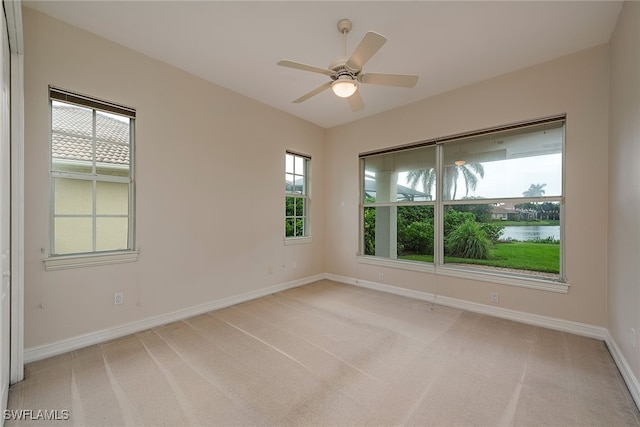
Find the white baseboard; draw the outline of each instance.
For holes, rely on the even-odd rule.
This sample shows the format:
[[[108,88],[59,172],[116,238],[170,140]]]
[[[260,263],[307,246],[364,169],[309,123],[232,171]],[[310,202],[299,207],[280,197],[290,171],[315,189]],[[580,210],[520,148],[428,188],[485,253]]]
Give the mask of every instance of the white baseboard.
[[[505,319],[565,332],[605,341],[608,332],[606,328],[560,319],[528,313],[447,297],[425,292],[406,289],[390,285],[367,281],[331,274],[327,274],[325,278],[339,282],[362,287],[431,302],[445,306]]]
[[[27,363],[39,360],[110,340],[163,325],[190,317],[255,299],[278,292],[312,283],[325,278],[326,274],[320,274],[285,283],[214,301],[204,304],[119,326],[90,333],[27,349],[24,352],[24,362]]]
[[[640,383],[631,369],[617,344],[611,334],[607,331],[605,342],[624,380],[637,407],[640,408]]]

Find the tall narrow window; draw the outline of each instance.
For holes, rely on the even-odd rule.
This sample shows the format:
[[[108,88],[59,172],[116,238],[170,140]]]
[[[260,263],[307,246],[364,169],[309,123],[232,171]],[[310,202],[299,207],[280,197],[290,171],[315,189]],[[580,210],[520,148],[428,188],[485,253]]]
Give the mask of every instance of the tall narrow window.
[[[309,222],[308,218],[309,204],[309,191],[308,181],[310,157],[290,152],[286,152],[285,159],[285,238],[300,238],[309,236]]]
[[[135,110],[55,88],[50,88],[51,128],[51,183],[52,205],[51,226],[52,234],[50,251],[52,256],[129,251],[133,250],[133,153]]]
[[[376,258],[383,262],[398,261],[400,267],[414,268],[417,262],[439,268],[469,272],[515,275],[565,282],[562,266],[564,115],[534,121],[427,141],[412,146],[361,155],[361,217],[360,254],[373,263]]]

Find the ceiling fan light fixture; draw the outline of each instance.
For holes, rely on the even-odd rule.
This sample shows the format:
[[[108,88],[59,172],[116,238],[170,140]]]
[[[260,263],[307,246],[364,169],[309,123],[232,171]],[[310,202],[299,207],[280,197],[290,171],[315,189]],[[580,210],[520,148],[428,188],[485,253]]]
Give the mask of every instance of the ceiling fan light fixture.
[[[342,98],[347,98],[353,95],[357,90],[357,82],[349,77],[340,77],[331,84],[331,88],[335,95]]]

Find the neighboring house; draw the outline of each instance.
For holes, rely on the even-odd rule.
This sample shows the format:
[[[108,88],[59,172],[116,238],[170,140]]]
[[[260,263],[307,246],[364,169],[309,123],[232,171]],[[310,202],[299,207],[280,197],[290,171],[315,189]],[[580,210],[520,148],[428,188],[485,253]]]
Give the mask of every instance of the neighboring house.
[[[491,207],[491,220],[516,221],[523,221],[532,220],[536,219],[536,212],[531,210],[523,209],[516,208],[514,204],[509,203],[506,203]]]

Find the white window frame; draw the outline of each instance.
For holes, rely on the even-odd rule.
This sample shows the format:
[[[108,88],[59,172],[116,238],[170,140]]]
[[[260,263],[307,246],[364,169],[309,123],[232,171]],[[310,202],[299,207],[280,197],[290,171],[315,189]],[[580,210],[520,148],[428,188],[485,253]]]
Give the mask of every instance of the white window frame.
[[[293,172],[294,178],[293,186],[290,190],[285,187],[285,218],[284,239],[285,245],[291,245],[304,243],[308,243],[312,241],[311,233],[310,212],[310,182],[311,156],[288,150],[285,151],[285,184],[288,172],[286,168],[286,156],[293,156],[293,160],[294,168]],[[297,216],[294,211],[294,216],[287,216],[286,207],[286,199],[289,197],[304,199],[304,211],[302,216]],[[304,234],[300,236],[286,236],[286,222],[290,219],[297,219],[303,217],[304,225]],[[295,191],[295,177],[303,177],[302,191]],[[295,158],[301,158],[303,161],[303,170],[300,174],[295,168]]]
[[[135,188],[134,184],[135,160],[135,121],[136,113],[135,109],[51,86],[49,90],[50,137],[49,152],[50,180],[49,215],[50,224],[49,231],[49,250],[48,255],[44,260],[46,270],[52,270],[137,261],[138,252],[135,248]],[[71,217],[75,215],[55,215],[55,183],[57,178],[91,181],[92,185],[92,213],[81,217],[90,217],[92,221],[92,251],[68,254],[55,254],[55,217]],[[53,131],[52,114],[54,101],[78,106],[92,110],[93,144],[92,169],[91,173],[56,171],[53,167]],[[128,185],[128,211],[126,215],[107,215],[106,217],[123,217],[128,219],[128,247],[124,249],[100,251],[96,250],[96,220],[102,216],[96,213],[96,189],[99,182],[119,183]],[[97,112],[120,115],[129,118],[129,176],[120,176],[102,175],[96,172],[100,164],[96,161],[95,150],[97,139],[95,133]]]
[[[567,282],[564,268],[565,252],[564,226],[565,222],[564,214],[565,158],[565,141],[566,115],[562,114],[544,118],[466,133],[378,151],[360,154],[359,217],[359,248],[357,259],[359,263],[456,277],[475,280],[537,289],[560,293],[567,293],[570,286]],[[531,201],[545,201],[558,202],[560,206],[560,268],[559,279],[538,278],[532,275],[504,273],[496,269],[485,271],[471,267],[448,265],[444,263],[443,206],[486,204],[505,201],[516,201],[520,203]],[[562,154],[562,195],[550,197],[447,200],[442,200],[442,181],[443,144],[448,141],[452,141],[479,135],[500,132],[512,129],[525,128],[545,123],[556,123],[563,122]],[[364,159],[369,156],[389,152],[407,150],[436,145],[437,198],[432,202],[415,202],[411,203],[401,202],[365,203],[364,186]],[[365,208],[384,206],[419,206],[422,205],[434,205],[434,262],[430,263],[389,258],[364,254],[364,214]]]

